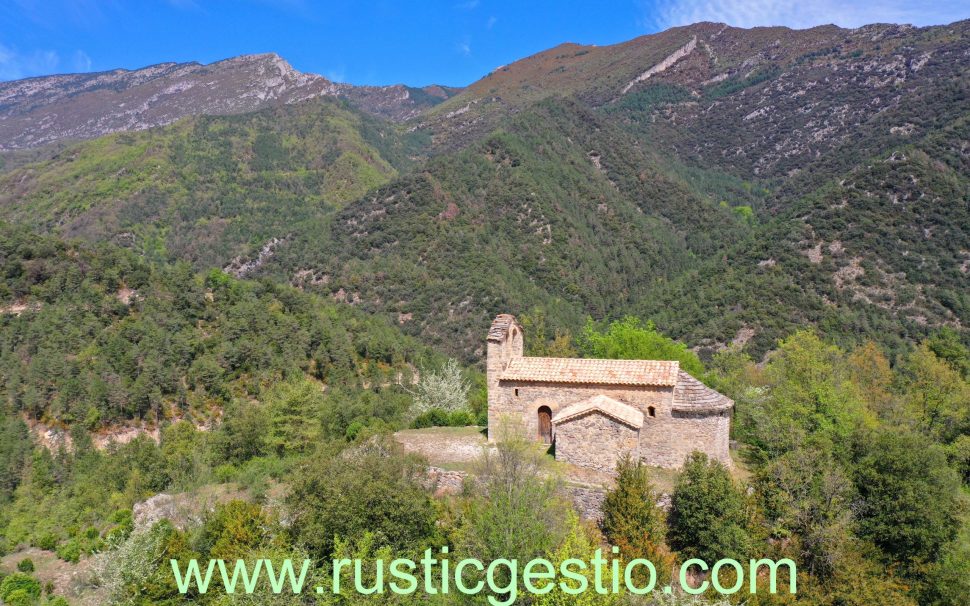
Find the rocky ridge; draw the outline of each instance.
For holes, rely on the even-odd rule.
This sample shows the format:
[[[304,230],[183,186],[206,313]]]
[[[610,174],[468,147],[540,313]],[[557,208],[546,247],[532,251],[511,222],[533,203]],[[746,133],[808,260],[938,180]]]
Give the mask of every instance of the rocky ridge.
[[[205,65],[197,63],[164,63],[134,70],[119,69],[105,72],[46,76],[0,83],[0,151],[30,148],[65,140],[89,139],[114,132],[140,130],[172,123],[185,116],[239,114],[275,105],[297,103],[321,96],[342,97],[365,112],[393,120],[404,120],[415,116],[424,109],[451,96],[457,89],[440,86],[417,88],[402,85],[380,86],[358,86],[330,81],[322,76],[298,71],[275,53],[241,56]]]

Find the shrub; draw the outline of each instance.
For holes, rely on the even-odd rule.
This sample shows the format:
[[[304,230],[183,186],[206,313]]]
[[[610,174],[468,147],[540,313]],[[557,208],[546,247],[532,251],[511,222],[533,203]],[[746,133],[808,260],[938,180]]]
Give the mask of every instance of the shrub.
[[[30,573],[34,572],[35,568],[34,564],[30,558],[24,558],[18,562],[17,567],[17,571],[24,573]]]
[[[334,536],[356,541],[367,531],[371,532],[377,545],[401,549],[415,548],[435,532],[435,507],[420,481],[424,478],[424,462],[411,455],[406,455],[392,439],[378,436],[340,452],[322,448],[293,474],[292,490],[287,502],[293,518],[291,530],[296,540],[308,547],[315,557],[329,557],[335,545]]]
[[[72,539],[59,545],[56,550],[56,553],[59,558],[65,561],[73,563],[77,563],[80,559],[81,551],[79,544],[75,539]]]
[[[12,574],[4,578],[0,583],[0,600],[2,600],[7,604],[13,604],[18,603],[29,604],[40,597],[41,593],[41,586],[39,582],[29,575],[21,572]]]
[[[57,536],[49,532],[40,536],[35,543],[38,548],[47,551],[53,551],[57,547],[58,541]]]
[[[231,463],[226,463],[216,467],[213,471],[213,475],[216,481],[220,483],[225,483],[233,481],[233,480],[236,475],[236,469]]]
[[[476,419],[470,411],[464,410],[455,411],[450,413],[440,409],[432,409],[416,417],[411,426],[417,429],[431,427],[462,427],[476,424]]]

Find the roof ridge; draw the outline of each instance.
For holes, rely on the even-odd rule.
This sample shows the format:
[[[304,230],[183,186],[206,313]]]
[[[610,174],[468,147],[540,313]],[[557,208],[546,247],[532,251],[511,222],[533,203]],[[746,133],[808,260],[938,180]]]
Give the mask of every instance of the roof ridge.
[[[656,363],[677,365],[679,368],[679,361],[675,360],[662,360],[640,359],[608,358],[599,358],[577,357],[573,358],[567,357],[537,356],[522,356],[516,359],[539,360],[565,360],[572,361],[577,360],[581,361],[621,363],[625,362],[632,363]]]

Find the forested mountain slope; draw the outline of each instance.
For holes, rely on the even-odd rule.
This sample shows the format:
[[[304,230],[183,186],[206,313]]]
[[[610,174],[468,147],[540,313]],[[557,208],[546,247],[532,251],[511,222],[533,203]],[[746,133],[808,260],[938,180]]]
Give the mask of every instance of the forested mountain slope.
[[[69,147],[50,160],[26,166],[0,177],[0,213],[4,218],[65,235],[113,241],[133,248],[150,257],[165,260],[186,259],[199,266],[225,266],[236,256],[275,238],[285,239],[292,223],[333,210],[384,183],[412,165],[424,144],[420,134],[404,134],[391,124],[365,115],[339,100],[319,99],[304,103],[235,116],[189,118],[168,127],[132,133],[121,133]]]
[[[193,118],[162,129],[112,136],[65,149],[53,160],[19,166],[0,177],[0,216],[43,229],[126,245],[154,259],[188,259],[199,269],[215,266],[240,274],[270,276],[380,314],[470,360],[480,356],[480,328],[494,312],[541,309],[555,327],[577,329],[587,314],[599,320],[636,312],[690,345],[715,351],[734,341],[760,357],[793,329],[809,323],[848,346],[861,338],[874,338],[894,350],[946,324],[967,335],[970,202],[967,69],[969,22],[926,28],[878,24],[850,30],[829,26],[797,31],[781,28],[740,29],[706,22],[607,47],[564,45],[501,68],[400,129],[337,102],[318,100],[231,117]]]
[[[269,389],[282,382],[312,378],[315,391],[327,390],[344,403],[342,428],[354,419],[355,404],[367,383],[377,393],[382,385],[408,381],[417,366],[436,359],[430,351],[388,324],[347,307],[278,284],[238,281],[217,270],[197,275],[186,263],[156,267],[130,252],[108,245],[93,247],[38,237],[23,229],[0,223],[0,269],[5,277],[0,287],[0,394],[4,408],[59,428],[76,424],[90,430],[138,419],[154,424],[186,418],[202,425],[219,418],[230,403],[264,400]],[[400,397],[385,389],[379,407],[361,413],[365,421],[401,414]]]
[[[663,173],[652,159],[621,131],[571,101],[546,100],[518,116],[466,150],[434,158],[416,174],[399,179],[341,210],[326,227],[295,230],[291,243],[279,250],[265,270],[295,277],[300,285],[321,290],[369,310],[394,313],[406,327],[467,357],[481,356],[481,328],[499,310],[546,307],[557,325],[578,326],[586,313],[600,318],[620,314],[670,280],[721,249],[720,238],[735,239],[749,228],[735,213],[693,193],[681,180]]]

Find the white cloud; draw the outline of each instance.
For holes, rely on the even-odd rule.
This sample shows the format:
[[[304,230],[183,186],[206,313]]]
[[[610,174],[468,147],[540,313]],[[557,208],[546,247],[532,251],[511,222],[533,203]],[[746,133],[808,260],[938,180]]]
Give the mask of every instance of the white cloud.
[[[782,25],[797,28],[804,28],[833,23],[845,27],[856,27],[871,23],[907,23],[920,26],[948,23],[970,17],[970,6],[963,0],[941,0],[931,3],[923,3],[910,0],[660,0],[656,2],[640,2],[641,14],[638,24],[646,29],[661,29],[703,21],[723,22],[740,27]]]
[[[92,65],[92,60],[83,50],[76,50],[72,58],[72,69],[78,73],[91,71]]]
[[[326,71],[323,75],[330,81],[338,83],[342,83],[346,82],[346,71],[345,67],[341,65]]]
[[[471,47],[470,38],[466,37],[456,44],[456,50],[463,55],[470,56],[472,51]]]
[[[13,80],[33,76],[55,73],[60,63],[58,52],[51,50],[37,50],[27,53],[22,53],[0,43],[0,80]]]
[[[491,30],[498,20],[498,18],[494,16],[490,16],[486,22],[486,29],[487,29]]]

